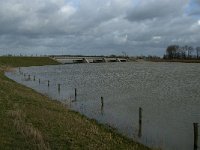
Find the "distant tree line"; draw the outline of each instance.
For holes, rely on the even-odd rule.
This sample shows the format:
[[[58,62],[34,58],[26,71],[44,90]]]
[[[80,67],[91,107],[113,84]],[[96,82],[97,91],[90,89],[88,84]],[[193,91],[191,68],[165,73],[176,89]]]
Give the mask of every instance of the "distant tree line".
[[[187,46],[171,45],[167,47],[166,52],[166,53],[163,58],[166,59],[200,59],[200,47],[196,47],[185,45]]]

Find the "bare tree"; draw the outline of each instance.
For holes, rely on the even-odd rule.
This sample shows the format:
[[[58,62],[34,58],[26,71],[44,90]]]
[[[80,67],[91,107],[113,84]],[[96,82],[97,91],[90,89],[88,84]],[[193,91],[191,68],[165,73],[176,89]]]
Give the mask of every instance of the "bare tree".
[[[185,47],[181,47],[180,45],[179,49],[180,57],[181,59],[185,59],[186,58],[186,54]]]
[[[188,58],[191,58],[192,54],[192,53],[194,50],[195,49],[191,46],[188,46]]]
[[[185,45],[184,48],[184,50],[187,54],[187,59],[189,56],[188,45]]]
[[[196,47],[196,49],[197,59],[199,59],[200,47]]]
[[[169,45],[166,50],[166,53],[163,58],[166,59],[187,59],[185,58],[190,59],[195,58],[199,59],[200,57],[200,47],[198,47],[194,48],[193,46],[185,45],[186,46],[173,45]],[[196,51],[196,57],[195,54],[195,49]]]
[[[167,47],[166,51],[166,55],[168,59],[171,59],[176,58],[177,54],[177,49],[178,51],[179,47],[178,45],[171,45]]]

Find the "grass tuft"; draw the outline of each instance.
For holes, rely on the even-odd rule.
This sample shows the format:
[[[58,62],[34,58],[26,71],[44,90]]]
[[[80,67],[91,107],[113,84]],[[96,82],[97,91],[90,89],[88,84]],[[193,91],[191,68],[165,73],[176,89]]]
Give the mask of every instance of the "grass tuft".
[[[31,124],[27,124],[25,121],[25,117],[26,115],[20,110],[11,110],[9,111],[8,112],[8,117],[11,117],[13,119],[13,123],[16,130],[21,134],[28,140],[29,140],[34,143],[35,147],[37,147],[37,149],[42,150],[50,150],[49,144],[48,143],[46,144],[40,131],[32,126]]]

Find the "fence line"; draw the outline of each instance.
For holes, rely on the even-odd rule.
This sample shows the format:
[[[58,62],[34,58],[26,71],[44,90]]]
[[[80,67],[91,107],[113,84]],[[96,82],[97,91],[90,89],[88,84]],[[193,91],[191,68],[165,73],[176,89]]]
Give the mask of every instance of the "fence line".
[[[199,124],[197,123],[193,123],[194,140],[194,150],[197,150],[198,148],[198,142],[199,132],[198,134],[199,130],[198,131]],[[139,108],[139,126],[138,137],[141,137],[142,135],[142,112],[143,110],[140,106]],[[104,99],[102,95],[101,97],[101,111],[103,111],[104,103]],[[74,101],[78,100],[77,99],[77,88],[74,88],[74,97],[75,97]],[[21,70],[21,69],[20,67],[19,70],[20,75],[22,75],[24,76],[25,79],[27,75],[27,73],[23,73]],[[60,93],[61,89],[61,84],[57,84],[58,88],[58,92]],[[47,80],[48,84],[47,84],[49,88],[50,86],[50,80]],[[34,74],[33,79],[34,82],[36,80],[36,76]],[[30,80],[31,80],[31,76],[29,73],[28,78]],[[39,84],[41,83],[41,79],[39,77],[38,82],[39,80]]]

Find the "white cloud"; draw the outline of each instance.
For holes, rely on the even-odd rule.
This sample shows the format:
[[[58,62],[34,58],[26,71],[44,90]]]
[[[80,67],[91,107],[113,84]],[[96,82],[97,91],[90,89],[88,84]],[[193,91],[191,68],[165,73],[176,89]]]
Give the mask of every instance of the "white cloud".
[[[63,15],[67,16],[65,17],[70,17],[72,15],[76,12],[76,8],[75,8],[72,6],[68,4],[69,5],[66,5],[60,8],[59,12]]]
[[[198,24],[200,27],[200,20],[198,20]]]
[[[155,36],[154,35],[153,40],[160,40],[161,38],[161,36]]]

